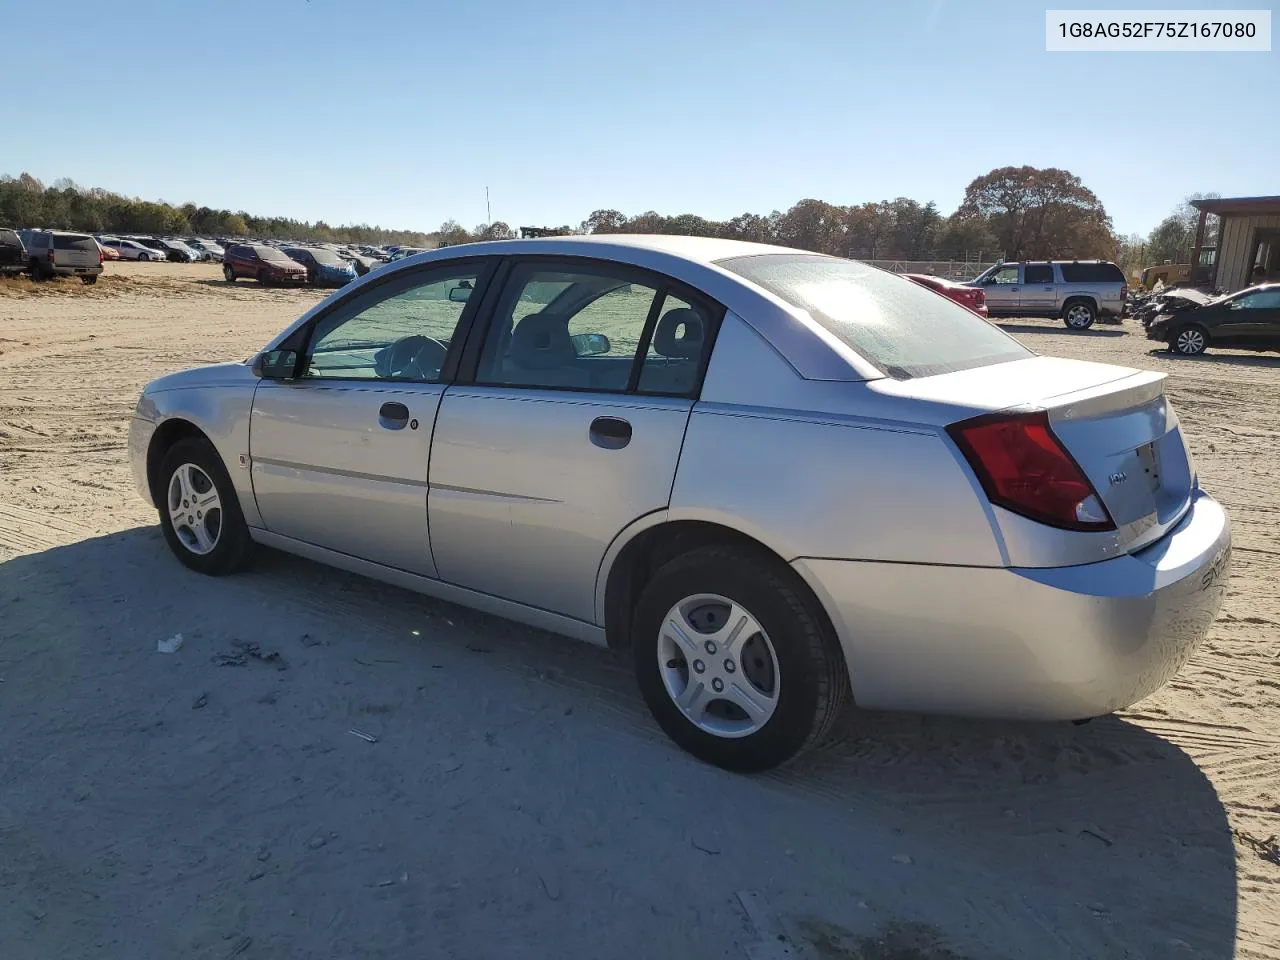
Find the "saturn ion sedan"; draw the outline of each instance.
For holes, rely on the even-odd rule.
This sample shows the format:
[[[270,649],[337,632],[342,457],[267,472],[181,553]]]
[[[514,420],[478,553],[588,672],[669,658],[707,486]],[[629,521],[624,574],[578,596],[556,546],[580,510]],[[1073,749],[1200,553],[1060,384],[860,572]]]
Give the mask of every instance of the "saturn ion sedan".
[[[617,650],[632,659],[640,690],[657,723],[684,749],[714,764],[741,771],[771,768],[823,739],[850,701],[860,707],[1048,720],[1088,719],[1129,705],[1168,682],[1205,634],[1223,599],[1231,539],[1225,511],[1201,489],[1161,373],[1035,355],[975,313],[910,281],[857,262],[787,249],[711,239],[612,235],[468,244],[413,256],[363,277],[309,311],[249,361],[193,368],[147,385],[131,422],[131,459],[141,494],[156,506],[167,542],[184,565],[210,575],[241,569],[255,546],[271,547]]]

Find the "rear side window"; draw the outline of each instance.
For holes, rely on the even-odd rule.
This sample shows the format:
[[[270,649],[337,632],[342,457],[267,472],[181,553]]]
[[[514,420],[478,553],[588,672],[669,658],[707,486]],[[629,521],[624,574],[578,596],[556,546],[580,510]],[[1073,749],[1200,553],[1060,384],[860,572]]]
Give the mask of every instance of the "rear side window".
[[[735,258],[719,261],[719,265],[772,293],[793,306],[805,310],[819,324],[889,376],[899,380],[929,376],[1031,357],[1032,353],[1002,331],[960,305],[910,281],[858,262],[822,256],[778,254]]]
[[[1122,272],[1116,265],[1109,263],[1063,263],[1059,265],[1065,283],[1124,283],[1124,277]]]
[[[1054,282],[1054,275],[1052,265],[1044,264],[1026,264],[1024,267],[1024,282],[1027,284],[1048,284]]]
[[[97,245],[92,237],[71,235],[54,235],[53,246],[55,250],[71,250],[87,252],[97,252]]]

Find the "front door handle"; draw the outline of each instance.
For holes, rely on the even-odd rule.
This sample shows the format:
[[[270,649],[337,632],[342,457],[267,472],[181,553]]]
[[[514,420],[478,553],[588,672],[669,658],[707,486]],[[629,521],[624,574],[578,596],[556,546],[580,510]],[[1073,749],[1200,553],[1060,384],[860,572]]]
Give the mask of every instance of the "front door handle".
[[[409,423],[409,410],[405,404],[397,402],[387,402],[381,405],[379,413],[379,425],[386,429],[397,430],[403,429]]]
[[[602,416],[593,420],[590,426],[589,435],[591,441],[594,445],[606,449],[620,449],[628,445],[632,437],[632,425],[624,419],[607,416]]]

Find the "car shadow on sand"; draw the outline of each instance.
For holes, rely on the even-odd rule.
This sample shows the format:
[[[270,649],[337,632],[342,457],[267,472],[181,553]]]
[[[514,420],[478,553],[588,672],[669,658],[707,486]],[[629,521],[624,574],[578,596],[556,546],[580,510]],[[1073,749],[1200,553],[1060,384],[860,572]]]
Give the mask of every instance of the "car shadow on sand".
[[[1100,337],[1104,338],[1124,336],[1128,332],[1120,328],[1095,325],[1085,330],[1072,330],[1059,323],[1054,324],[1050,320],[1043,323],[1007,321],[997,319],[992,321],[1008,332],[1016,334],[1028,333],[1039,334],[1053,334],[1090,337]]]
[[[165,889],[168,914],[148,920],[178,954],[207,955],[169,927],[174,915],[215,918],[222,876],[293,870],[290,884],[261,884],[228,928],[285,939],[300,952],[338,942],[366,952],[391,928],[410,954],[427,943],[412,917],[452,909],[448,923],[508,943],[538,942],[534,916],[555,924],[557,957],[691,955],[742,934],[742,890],[772,903],[769,923],[747,913],[763,938],[771,922],[803,958],[1234,957],[1237,899],[1235,854],[1227,817],[1212,785],[1186,752],[1136,722],[1111,716],[1081,727],[853,712],[834,742],[773,773],[744,778],[707,767],[677,750],[650,721],[622,657],[281,554],[262,550],[250,572],[220,580],[196,575],[172,560],[156,528],[140,528],[12,558],[0,565],[0,739],[9,774],[0,780],[0,845],[29,892],[0,914],[0,941],[42,945],[46,955],[75,955],[97,938],[127,934],[133,871]],[[379,905],[409,859],[448,866],[449,877],[421,890],[422,903],[380,921]],[[527,905],[492,912],[499,867],[538,879]],[[69,876],[63,908],[91,910],[82,929],[32,921]],[[239,865],[266,832],[295,838]],[[302,833],[334,812],[343,814],[329,841]],[[468,907],[452,893],[459,886],[490,891]],[[157,641],[183,632],[177,654],[157,653]],[[686,896],[707,897],[698,914],[679,914]],[[896,937],[903,942],[891,954],[871,949]],[[634,953],[637,934],[655,951]]]
[[[1280,369],[1280,356],[1269,356],[1259,353],[1226,353],[1213,350],[1194,356],[1185,356],[1173,353],[1166,348],[1160,347],[1147,351],[1150,356],[1167,360],[1173,360],[1180,364],[1221,364],[1256,367],[1267,369]]]

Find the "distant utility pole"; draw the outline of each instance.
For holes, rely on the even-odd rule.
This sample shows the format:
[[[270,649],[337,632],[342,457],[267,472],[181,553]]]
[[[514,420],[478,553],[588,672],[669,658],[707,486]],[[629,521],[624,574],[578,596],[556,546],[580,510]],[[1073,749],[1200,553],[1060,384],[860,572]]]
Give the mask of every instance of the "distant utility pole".
[[[489,188],[486,184],[486,209],[487,223],[492,223],[492,219],[490,203]]]

